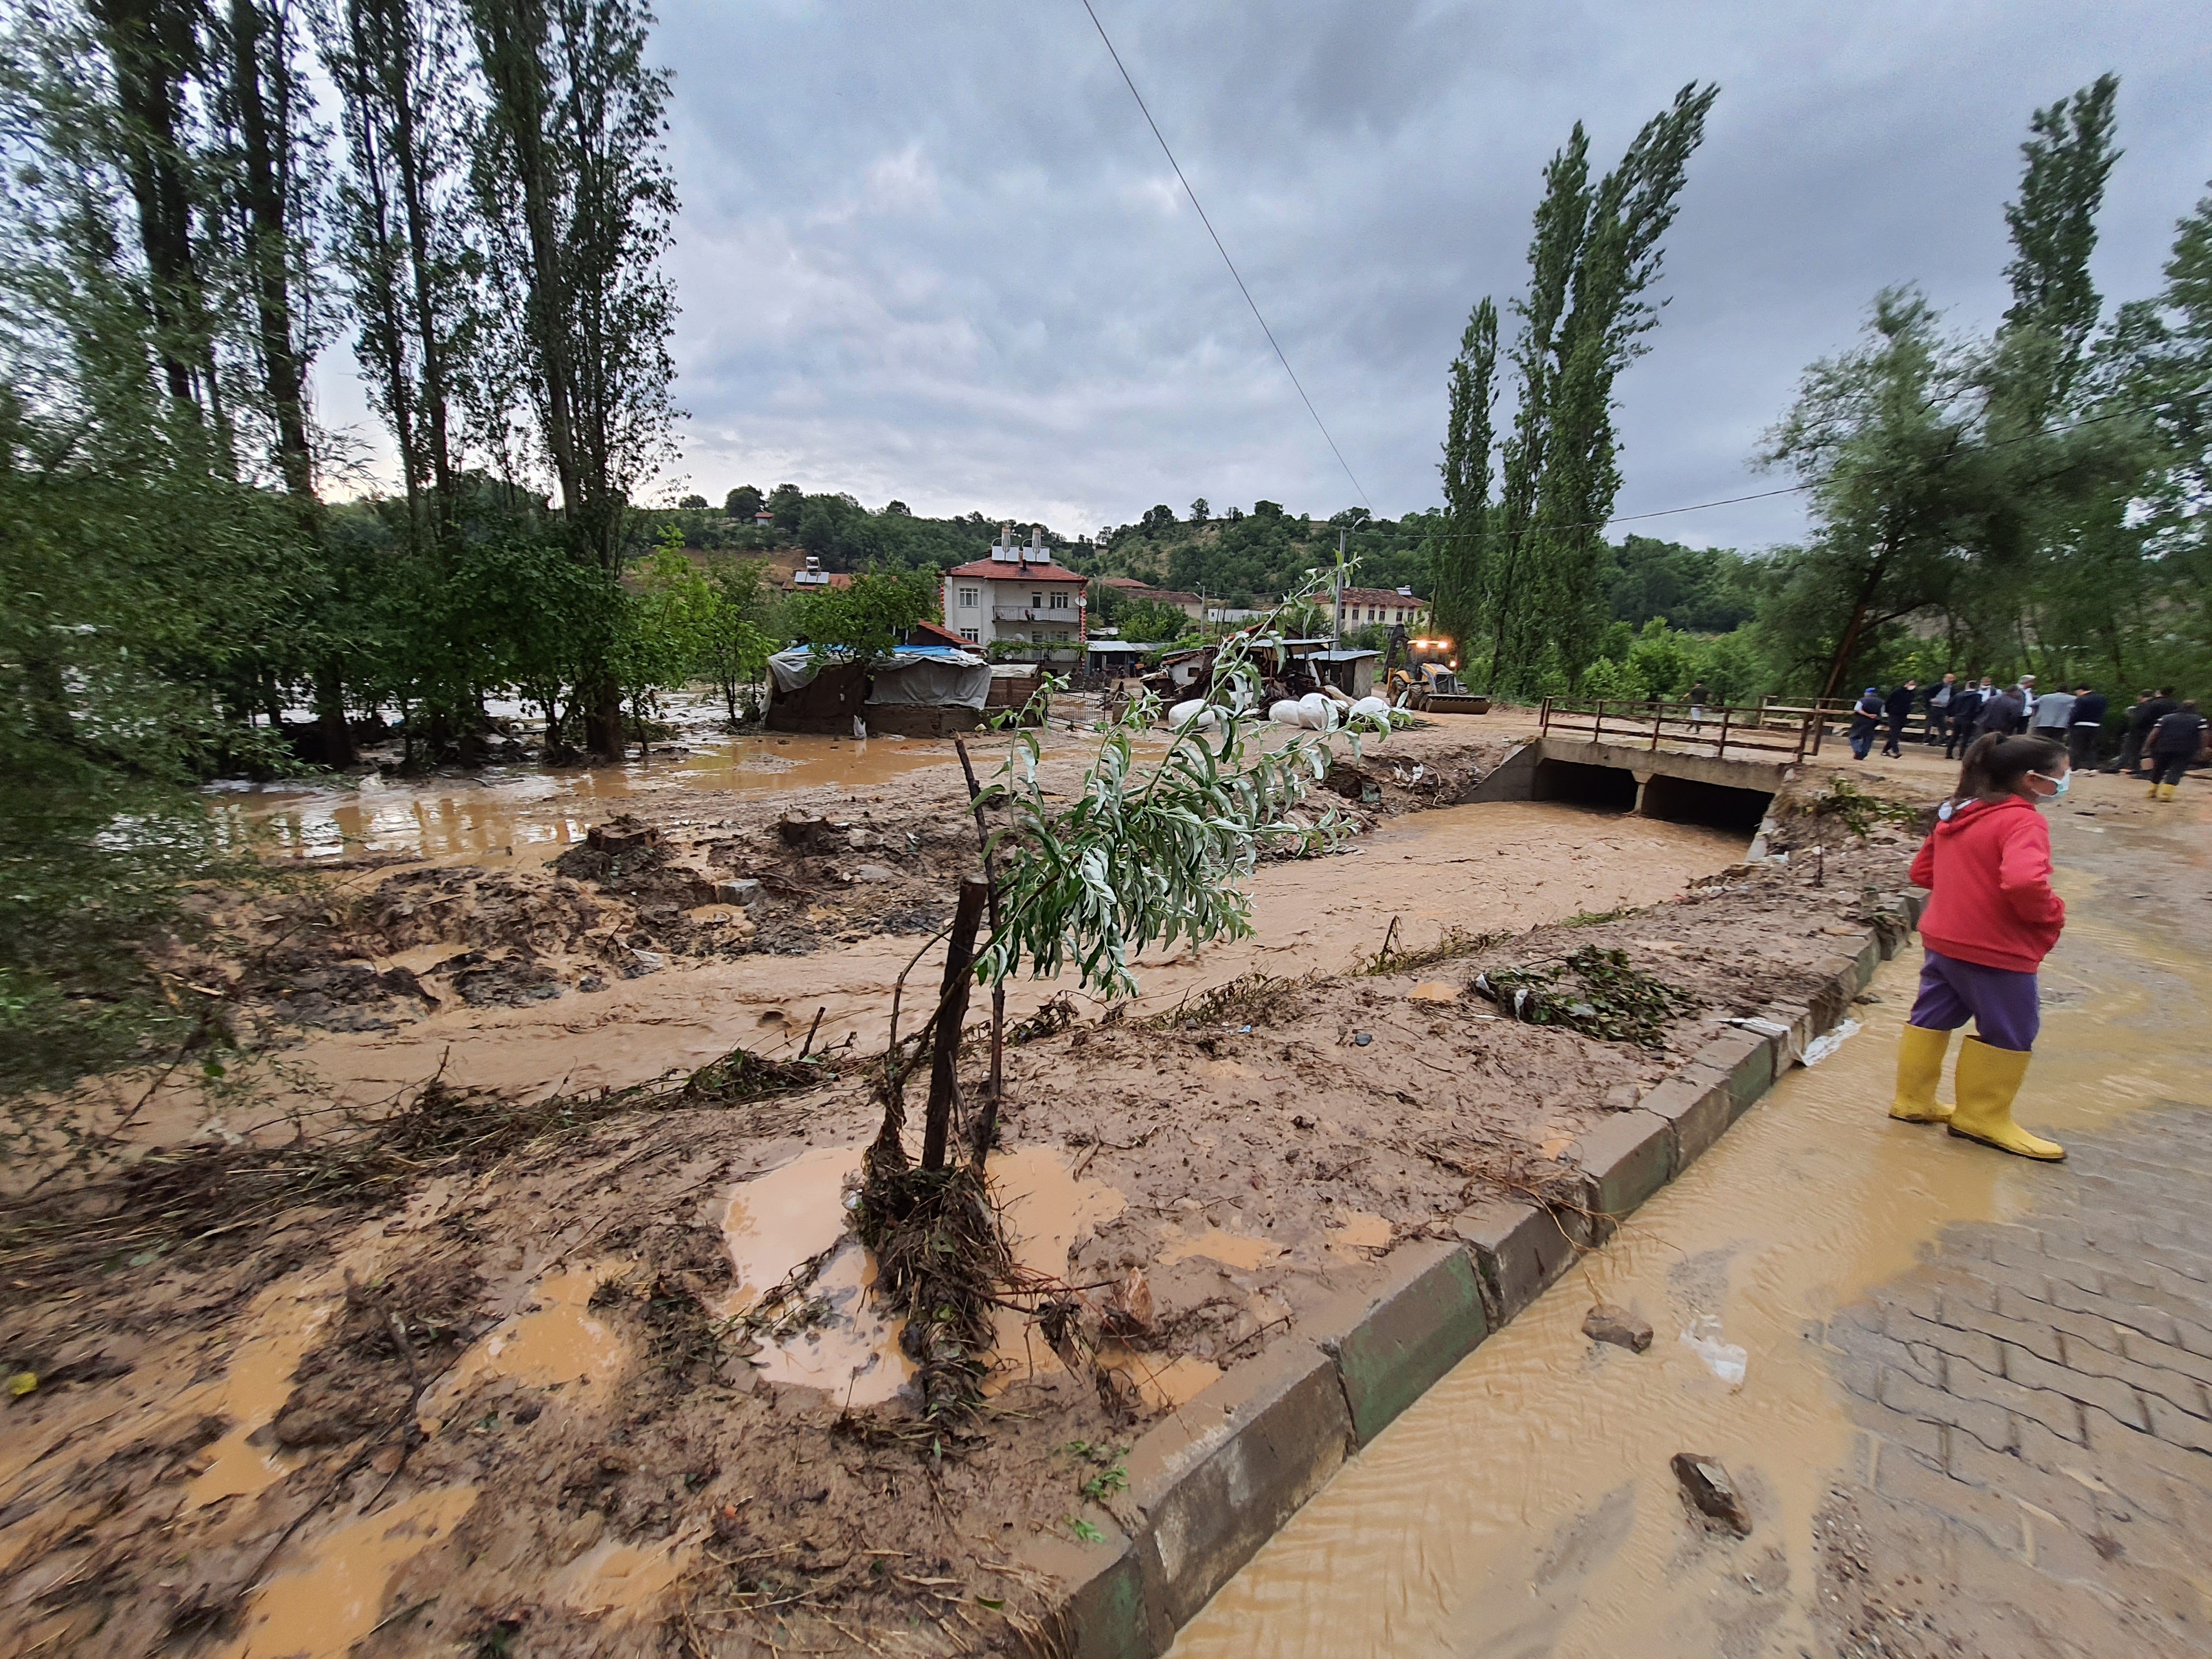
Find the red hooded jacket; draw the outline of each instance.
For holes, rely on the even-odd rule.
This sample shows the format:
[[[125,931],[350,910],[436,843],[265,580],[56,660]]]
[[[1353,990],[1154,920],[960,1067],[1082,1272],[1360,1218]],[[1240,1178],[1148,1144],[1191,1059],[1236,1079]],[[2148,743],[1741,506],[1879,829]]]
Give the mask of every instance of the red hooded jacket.
[[[2039,810],[2021,798],[2010,797],[1998,803],[1970,799],[1938,823],[1913,860],[1909,879],[1932,893],[1919,927],[1925,945],[1940,954],[1973,964],[2032,973],[2060,938],[2065,908],[2051,887],[2049,829]]]

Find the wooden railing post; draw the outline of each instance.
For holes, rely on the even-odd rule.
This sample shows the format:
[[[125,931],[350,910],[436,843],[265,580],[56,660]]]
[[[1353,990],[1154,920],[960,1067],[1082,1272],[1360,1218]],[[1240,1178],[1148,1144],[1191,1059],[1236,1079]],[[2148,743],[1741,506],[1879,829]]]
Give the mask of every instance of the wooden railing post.
[[[1730,718],[1733,710],[1724,705],[1723,710],[1719,738],[1717,741],[1717,757],[1724,757],[1728,742]]]
[[[1547,695],[1542,701],[1540,709],[1540,736],[1547,732],[1552,713],[1553,699]]]

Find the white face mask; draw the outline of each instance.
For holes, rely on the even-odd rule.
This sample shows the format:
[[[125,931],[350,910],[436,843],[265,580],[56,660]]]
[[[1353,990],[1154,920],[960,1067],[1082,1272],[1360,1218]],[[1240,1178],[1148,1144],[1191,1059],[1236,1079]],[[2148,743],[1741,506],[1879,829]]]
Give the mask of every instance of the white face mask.
[[[2051,786],[2051,789],[2043,798],[2048,799],[2057,799],[2067,794],[2070,787],[2071,776],[2070,772],[2054,778],[2039,772],[2032,772],[2027,775]]]

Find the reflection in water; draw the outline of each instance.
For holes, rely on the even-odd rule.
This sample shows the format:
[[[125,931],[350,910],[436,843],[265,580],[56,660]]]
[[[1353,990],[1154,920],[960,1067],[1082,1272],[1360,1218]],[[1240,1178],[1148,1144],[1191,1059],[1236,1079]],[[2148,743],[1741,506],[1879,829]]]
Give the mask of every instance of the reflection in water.
[[[863,1148],[855,1146],[813,1148],[780,1167],[738,1183],[729,1197],[722,1229],[738,1284],[721,1308],[724,1316],[734,1316],[754,1306],[802,1263],[835,1248],[807,1292],[826,1304],[826,1318],[807,1328],[774,1337],[753,1358],[769,1381],[818,1388],[854,1406],[888,1402],[912,1378],[915,1367],[899,1345],[905,1321],[882,1316],[872,1302],[876,1270],[872,1254],[846,1231],[850,1217],[846,1184],[859,1176]]]
[[[1886,1119],[1898,1030],[1912,994],[1917,951],[1882,969],[1863,1030],[1814,1070],[1796,1072],[1678,1182],[1639,1210],[1622,1234],[1479,1349],[1339,1475],[1182,1632],[1178,1658],[1487,1656],[1819,1651],[1808,1611],[1816,1587],[1812,1520],[1850,1453],[1851,1424],[1822,1353],[1802,1330],[1917,1264],[1918,1245],[1950,1220],[2010,1218],[2064,1174]],[[2181,1091],[2203,1100],[2202,1074],[2185,1081],[2166,1011],[2207,1003],[2212,979],[2202,965],[2106,926],[2081,898],[2083,877],[2061,878],[2075,907],[2065,945],[2045,976],[2051,1009],[2021,1105],[2022,1120],[2063,1137]],[[1717,1455],[1750,1494],[1756,1530],[1742,1545],[1703,1545],[1687,1528],[1667,1460],[1685,1449]],[[1658,1326],[1661,1340],[1644,1355],[1589,1341],[1579,1325],[1594,1300],[1630,1307]],[[1714,1332],[1748,1353],[1741,1389],[1716,1376],[1680,1334]]]
[[[884,738],[860,740],[804,734],[762,733],[718,739],[697,749],[613,766],[550,769],[532,766],[495,766],[468,775],[439,774],[410,779],[369,776],[355,784],[281,785],[216,794],[216,813],[240,834],[265,829],[274,855],[316,860],[363,853],[416,854],[434,860],[499,858],[537,848],[550,852],[581,841],[589,826],[641,805],[697,795],[702,810],[712,810],[716,794],[754,795],[822,786],[865,790],[952,757],[948,744]]]

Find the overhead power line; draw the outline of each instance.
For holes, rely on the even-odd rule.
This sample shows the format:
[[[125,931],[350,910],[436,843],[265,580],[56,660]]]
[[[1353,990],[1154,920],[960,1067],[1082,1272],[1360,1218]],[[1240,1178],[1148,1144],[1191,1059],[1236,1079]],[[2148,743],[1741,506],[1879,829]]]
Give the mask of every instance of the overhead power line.
[[[1372,504],[1300,380],[1202,206],[1169,144],[1138,89],[1090,0],[1082,0],[1085,9],[1136,103],[1268,342],[1317,427],[1364,506],[1373,514]]]
[[[1773,489],[1633,514],[1616,515],[1607,520],[1546,526],[1552,530],[1605,529],[1614,525],[1646,520],[1805,492],[1820,487],[1817,480]],[[2158,412],[2154,406],[2142,406],[2099,414],[2011,437],[1987,441],[1981,447],[1993,450],[2104,422]],[[1440,539],[1466,539],[1468,532],[1446,532]]]

